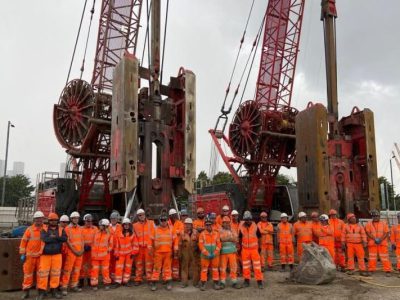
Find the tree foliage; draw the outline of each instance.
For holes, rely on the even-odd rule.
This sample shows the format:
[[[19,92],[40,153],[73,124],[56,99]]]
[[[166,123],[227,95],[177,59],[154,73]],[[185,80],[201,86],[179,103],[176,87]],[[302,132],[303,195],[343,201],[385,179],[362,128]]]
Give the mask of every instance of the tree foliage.
[[[379,186],[379,196],[382,210],[387,208],[387,202],[389,202],[389,210],[395,210],[395,204],[396,206],[396,210],[400,210],[400,195],[394,193],[394,187],[389,181],[386,177],[382,176],[378,178]],[[383,189],[382,187],[383,184]]]
[[[34,186],[32,186],[29,178],[24,175],[18,175],[10,177],[6,176],[6,182],[5,197],[4,206],[18,206],[18,200],[21,198],[30,196],[34,190]],[[0,197],[2,197],[2,189],[4,177],[0,177]]]
[[[215,174],[211,181],[211,184],[215,185],[218,184],[229,183],[233,182],[233,178],[231,174],[228,172],[217,172],[219,173]]]

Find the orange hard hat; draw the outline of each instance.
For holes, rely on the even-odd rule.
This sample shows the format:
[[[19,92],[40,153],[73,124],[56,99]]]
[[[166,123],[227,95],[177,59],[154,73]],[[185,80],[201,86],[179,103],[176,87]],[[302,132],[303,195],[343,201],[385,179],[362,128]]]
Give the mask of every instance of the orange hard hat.
[[[329,215],[336,215],[337,213],[338,212],[334,209],[330,209],[329,211]]]
[[[59,218],[57,214],[55,213],[50,213],[48,216],[48,220],[58,220]]]
[[[222,219],[222,222],[230,222],[231,221],[229,217],[228,216],[224,216]]]
[[[263,211],[262,213],[261,211],[260,217],[267,217],[267,213]]]
[[[315,211],[311,213],[311,217],[318,217],[319,216],[318,212],[315,212]]]
[[[354,217],[356,216],[352,213],[348,213],[347,216],[347,220],[349,220],[353,217]]]

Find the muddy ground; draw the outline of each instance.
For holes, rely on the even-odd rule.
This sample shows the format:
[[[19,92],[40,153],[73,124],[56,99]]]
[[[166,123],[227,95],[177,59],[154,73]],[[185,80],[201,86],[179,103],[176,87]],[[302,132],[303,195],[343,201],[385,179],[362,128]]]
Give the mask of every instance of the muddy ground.
[[[339,272],[333,283],[319,286],[311,286],[295,284],[287,281],[289,273],[271,272],[265,272],[265,287],[262,291],[256,287],[256,283],[252,280],[250,288],[237,290],[228,287],[220,291],[213,290],[210,282],[208,286],[208,290],[203,292],[196,288],[190,286],[184,289],[179,287],[180,283],[174,283],[173,291],[167,292],[162,285],[158,285],[159,289],[155,292],[151,292],[146,284],[139,287],[122,287],[118,289],[106,291],[100,288],[96,293],[87,288],[81,293],[70,293],[64,299],[84,300],[93,299],[101,300],[118,299],[139,299],[143,300],[152,299],[183,299],[200,300],[218,298],[223,300],[244,299],[299,299],[369,299],[400,299],[400,278],[393,274],[390,278],[385,277],[382,273],[375,274],[368,280],[372,283],[365,283],[361,281],[358,276],[349,276]],[[20,298],[22,292],[4,292],[0,294],[0,300],[16,299]],[[36,296],[36,292],[32,292],[31,300]],[[387,287],[377,286],[379,285],[384,285]]]

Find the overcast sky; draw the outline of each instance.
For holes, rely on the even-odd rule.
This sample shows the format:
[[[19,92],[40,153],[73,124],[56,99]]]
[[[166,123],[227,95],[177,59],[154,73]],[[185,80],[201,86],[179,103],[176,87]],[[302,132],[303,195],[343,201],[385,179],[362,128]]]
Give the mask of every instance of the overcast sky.
[[[2,3],[0,14],[0,88],[1,92],[0,125],[0,158],[4,160],[7,121],[11,120],[16,126],[10,133],[9,166],[15,161],[24,161],[26,173],[33,179],[39,171],[59,171],[59,164],[65,160],[66,154],[55,138],[52,122],[52,109],[64,87],[84,0],[59,0],[21,1],[15,0]],[[337,26],[339,97],[339,112],[341,116],[348,115],[355,104],[361,109],[368,107],[375,113],[375,121],[379,176],[390,177],[389,162],[394,141],[400,142],[400,137],[398,121],[400,116],[400,63],[398,57],[400,50],[400,17],[400,0],[337,0],[338,19]],[[250,6],[252,0],[171,0],[168,28],[164,77],[176,75],[181,65],[197,74],[197,172],[204,170],[208,172],[211,143],[207,130],[214,127],[221,104]],[[320,19],[320,0],[306,0],[303,26],[292,105],[301,111],[309,101],[326,103],[326,97],[322,26]],[[248,29],[245,48],[234,83],[236,83],[267,5],[267,0],[255,0],[255,8]],[[97,20],[101,1],[97,1],[95,18],[88,50],[85,79],[90,82],[92,71],[98,24]],[[84,44],[81,38],[71,78],[78,77]],[[248,100],[253,97],[259,58],[257,58],[246,95]],[[394,184],[400,186],[399,172],[393,160]],[[81,36],[86,36],[89,14],[87,10]],[[295,171],[283,171],[295,177]],[[143,38],[143,29],[139,34]]]

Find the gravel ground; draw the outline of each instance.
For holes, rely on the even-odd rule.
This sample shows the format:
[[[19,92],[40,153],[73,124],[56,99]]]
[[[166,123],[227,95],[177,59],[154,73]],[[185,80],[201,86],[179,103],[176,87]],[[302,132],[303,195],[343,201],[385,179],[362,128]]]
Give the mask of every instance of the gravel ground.
[[[389,278],[385,277],[382,273],[375,274],[369,280],[373,282],[388,287],[383,287],[369,283],[365,283],[359,280],[359,276],[349,276],[338,272],[337,278],[330,284],[318,286],[311,286],[295,284],[287,280],[289,273],[271,272],[265,272],[265,289],[259,290],[254,281],[250,282],[252,287],[238,290],[228,287],[224,290],[216,291],[212,289],[211,283],[207,285],[208,290],[203,292],[196,288],[190,286],[184,289],[179,287],[180,283],[174,283],[173,290],[168,293],[160,283],[156,292],[151,292],[146,284],[139,287],[122,287],[118,289],[106,291],[100,288],[96,293],[87,288],[81,293],[70,293],[64,299],[84,300],[93,299],[101,300],[118,299],[139,299],[143,300],[152,299],[166,300],[171,299],[189,299],[193,300],[218,297],[224,299],[229,298],[230,300],[235,299],[279,299],[286,298],[298,300],[307,299],[366,299],[367,297],[371,299],[400,299],[400,279],[395,275]],[[0,294],[0,299],[4,300],[20,298],[22,292],[4,292]],[[36,296],[36,292],[33,292],[31,297]]]

